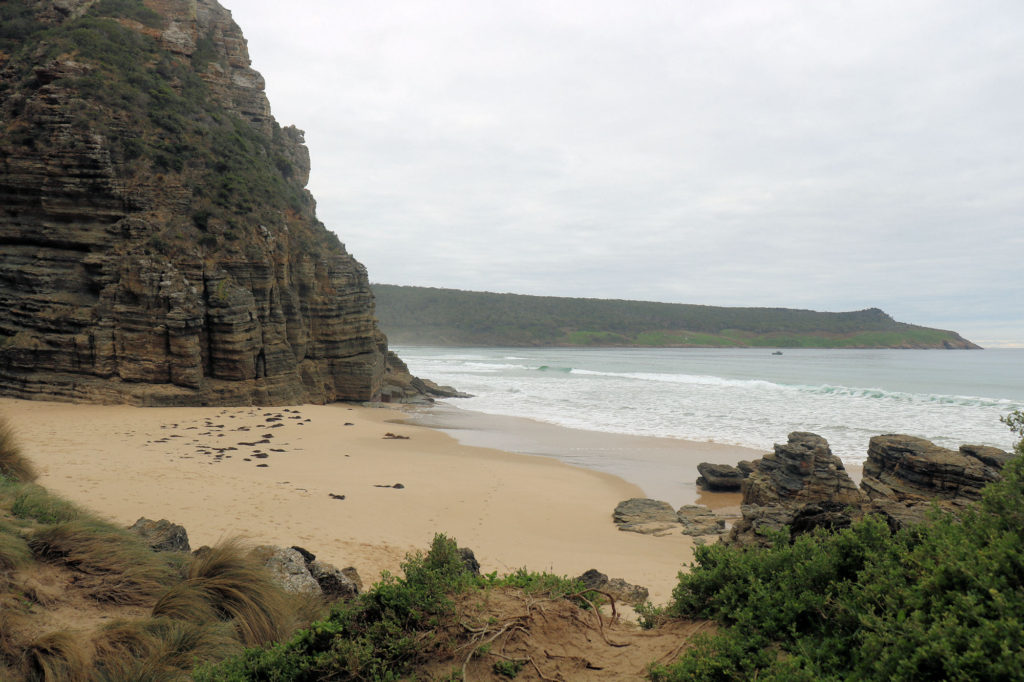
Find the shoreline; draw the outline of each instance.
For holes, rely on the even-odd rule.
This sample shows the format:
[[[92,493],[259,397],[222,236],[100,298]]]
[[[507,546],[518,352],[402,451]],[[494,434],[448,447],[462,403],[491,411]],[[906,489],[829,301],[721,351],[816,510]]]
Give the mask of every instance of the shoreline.
[[[765,451],[727,444],[577,429],[527,418],[465,410],[448,402],[440,402],[432,407],[409,409],[407,423],[439,430],[453,437],[464,446],[489,448],[525,455],[552,458],[578,468],[610,474],[637,486],[644,492],[643,497],[667,501],[677,508],[685,504],[701,504],[717,510],[735,506],[738,514],[738,495],[708,492],[698,488],[695,482],[699,474],[696,467],[701,462],[735,465],[739,460],[760,458]]]
[[[686,536],[656,537],[618,531],[610,519],[616,503],[629,498],[649,496],[640,487],[613,474],[574,466],[551,457],[462,444],[448,432],[411,422],[412,412],[344,404],[265,407],[149,408],[0,399],[0,414],[10,423],[23,450],[40,472],[40,485],[116,523],[128,526],[140,517],[165,518],[186,528],[193,548],[237,535],[254,544],[300,545],[339,567],[355,566],[368,586],[385,570],[396,573],[407,552],[426,550],[434,533],[442,532],[475,552],[484,572],[509,573],[519,568],[575,576],[591,568],[648,588],[653,602],[666,603],[681,571],[692,559],[693,540]],[[607,444],[613,435],[551,426],[560,442],[583,448],[583,437]],[[685,442],[624,436],[625,441],[660,454],[685,452]],[[702,494],[699,502],[724,510],[738,505],[738,494]],[[478,429],[463,429],[495,437],[490,415],[463,411],[462,419],[480,418]],[[549,438],[548,424],[540,430],[516,431]],[[387,432],[408,438],[386,438]]]

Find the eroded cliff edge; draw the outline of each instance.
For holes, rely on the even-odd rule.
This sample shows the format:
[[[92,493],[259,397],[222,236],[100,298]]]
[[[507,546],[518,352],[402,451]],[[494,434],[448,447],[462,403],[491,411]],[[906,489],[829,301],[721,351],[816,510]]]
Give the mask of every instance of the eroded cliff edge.
[[[307,189],[309,158],[300,129],[279,126],[271,114],[261,75],[251,68],[245,40],[229,12],[214,0],[12,0],[3,4],[0,37],[0,393],[15,397],[156,405],[271,404],[400,398],[416,391],[377,327],[366,270],[316,218],[314,201]]]

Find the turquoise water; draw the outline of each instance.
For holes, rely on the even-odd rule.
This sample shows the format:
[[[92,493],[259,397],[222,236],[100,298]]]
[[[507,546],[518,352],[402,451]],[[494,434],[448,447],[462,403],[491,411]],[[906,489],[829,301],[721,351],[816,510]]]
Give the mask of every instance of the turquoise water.
[[[834,453],[851,463],[864,461],[869,437],[885,433],[904,433],[925,438],[949,448],[968,442],[1010,448],[1014,437],[998,419],[1014,409],[1024,409],[1024,349],[972,351],[856,350],[789,349],[777,355],[766,349],[659,349],[465,348],[401,347],[396,349],[413,373],[473,394],[474,398],[450,402],[464,409],[530,418],[573,428],[734,444],[768,450],[792,431],[811,431],[828,438]]]

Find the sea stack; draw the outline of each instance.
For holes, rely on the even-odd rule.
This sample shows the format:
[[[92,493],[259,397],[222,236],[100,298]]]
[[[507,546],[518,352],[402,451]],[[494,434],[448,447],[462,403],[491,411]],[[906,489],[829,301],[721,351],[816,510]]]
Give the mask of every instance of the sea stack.
[[[301,129],[280,126],[271,114],[262,76],[251,68],[245,39],[229,13],[214,0],[148,0],[137,3],[96,3],[85,0],[24,1],[19,37],[0,38],[0,248],[0,394],[22,398],[159,405],[273,404],[402,398],[415,391],[377,326],[366,270],[316,217],[314,199],[305,188],[311,168]]]

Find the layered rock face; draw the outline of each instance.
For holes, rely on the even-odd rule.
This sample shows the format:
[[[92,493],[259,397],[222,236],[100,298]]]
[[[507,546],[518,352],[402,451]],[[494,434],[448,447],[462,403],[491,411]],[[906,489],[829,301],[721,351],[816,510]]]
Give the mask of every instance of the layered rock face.
[[[773,452],[754,462],[754,469],[743,482],[742,518],[730,529],[726,542],[761,542],[764,538],[763,531],[780,529],[785,526],[797,529],[807,529],[818,525],[833,528],[849,525],[851,519],[842,512],[848,508],[861,506],[865,498],[847,474],[841,460],[832,453],[825,439],[813,433],[796,432],[789,434],[787,444],[775,444]]]
[[[1001,470],[1013,455],[993,447],[964,445],[957,451],[942,448],[926,440],[904,435],[884,435],[871,438],[860,490],[852,482],[839,459],[832,454],[825,439],[811,433],[791,433],[785,445],[775,444],[775,451],[754,462],[754,469],[743,483],[742,517],[731,529],[724,541],[743,544],[765,542],[764,532],[788,527],[795,535],[821,527],[832,529],[845,527],[866,514],[881,514],[893,529],[923,521],[934,504],[954,511],[979,498],[984,486],[999,479]]]
[[[927,440],[905,435],[882,435],[871,438],[861,487],[871,502],[872,510],[884,514],[892,527],[922,522],[933,505],[955,510],[980,498],[982,488],[989,483],[999,480],[1001,470],[1012,455],[994,447],[963,445],[956,451],[937,446]]]
[[[271,115],[261,76],[251,68],[244,38],[228,11],[212,0],[147,0],[144,4],[118,3],[120,15],[86,0],[12,0],[8,5],[22,13],[23,38],[0,43],[0,364],[0,393],[16,397],[157,405],[272,404],[401,398],[421,391],[399,362],[390,362],[385,339],[377,328],[366,270],[315,217],[315,203],[306,189],[310,159],[300,130],[279,127]]]

